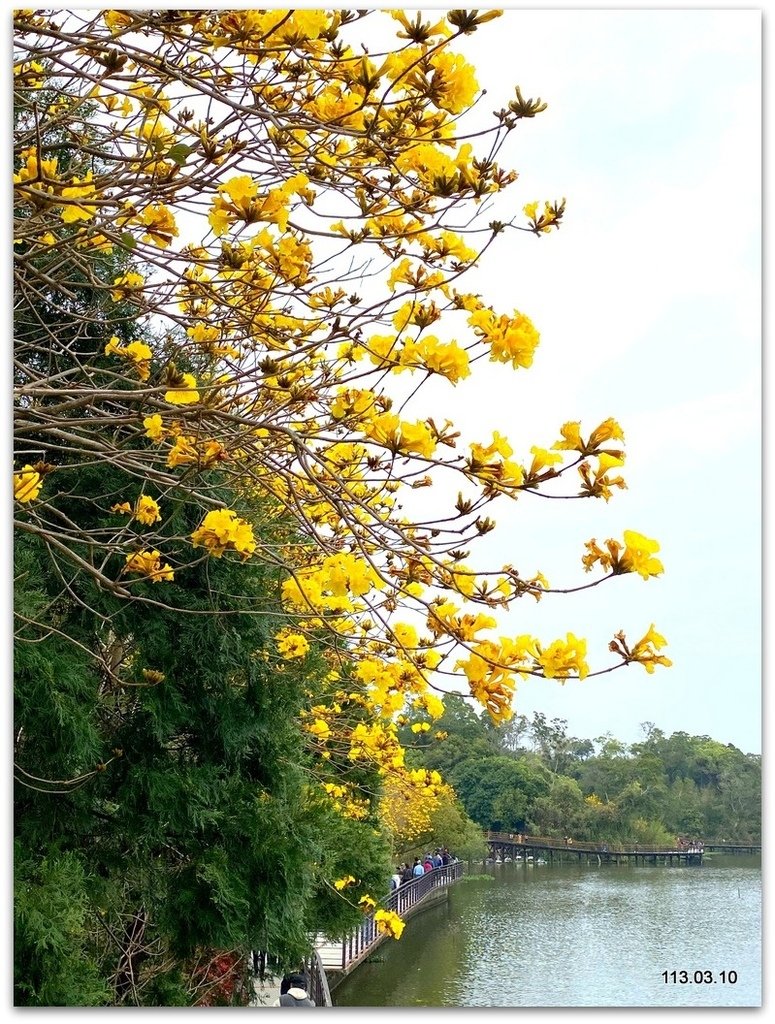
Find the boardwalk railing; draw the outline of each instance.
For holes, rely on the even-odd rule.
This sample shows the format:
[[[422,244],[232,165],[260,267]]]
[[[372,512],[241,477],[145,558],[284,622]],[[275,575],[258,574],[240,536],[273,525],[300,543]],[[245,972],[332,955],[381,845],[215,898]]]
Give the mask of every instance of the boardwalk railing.
[[[560,838],[531,835],[520,833],[508,833],[489,831],[486,836],[487,842],[500,843],[521,847],[560,850],[578,850],[582,852],[601,853],[675,854],[680,853],[697,852],[697,845],[704,851],[727,852],[735,852],[753,854],[761,854],[761,842],[711,839],[703,840],[697,844],[685,841],[680,845],[668,846],[660,845],[635,844],[628,846],[622,844],[573,840],[569,843]]]
[[[309,978],[309,994],[317,1006],[333,1006],[330,987],[334,985],[361,962],[386,938],[378,929],[372,912],[364,916],[360,924],[342,939],[333,940],[321,935],[315,937],[312,951],[303,965]],[[393,911],[404,919],[425,901],[433,902],[428,898],[442,887],[447,887],[463,875],[463,863],[455,862],[428,872],[402,885],[382,899],[382,909]],[[258,984],[265,990],[276,990],[283,972],[278,959],[266,953],[256,953],[259,963],[254,984]],[[336,972],[336,976],[330,983],[326,971]]]
[[[704,852],[701,844],[676,844],[672,846],[641,844],[633,844],[628,847],[615,843],[575,841],[571,839],[562,840],[556,837],[535,836],[522,834],[488,832],[486,841],[497,862],[512,860],[521,861],[524,852],[526,864],[545,862],[545,857],[539,855],[547,854],[549,863],[553,863],[555,858],[562,861],[568,857],[576,857],[580,863],[585,857],[588,862],[596,860],[598,865],[628,863],[637,865],[656,864],[669,865],[702,865]]]
[[[703,840],[705,851],[734,853],[745,854],[761,854],[761,842],[747,841],[721,840]]]
[[[512,833],[488,832],[485,839],[489,843],[499,843],[533,849],[540,849],[597,853],[617,853],[662,854],[692,852],[690,846],[634,844],[627,846],[621,844],[572,840],[568,842],[559,838]]]
[[[373,912],[365,915],[359,926],[354,929],[342,940],[331,940],[319,935],[316,941],[316,951],[324,970],[348,972],[373,951],[386,936],[378,930]],[[402,918],[407,916],[436,890],[451,884],[462,876],[464,866],[460,861],[433,870],[403,884],[383,899],[381,908],[396,912]]]
[[[310,980],[309,992],[312,999],[318,1007],[323,1006],[332,1006],[333,1002],[331,996],[327,976],[318,951],[314,948],[306,963],[307,970]]]

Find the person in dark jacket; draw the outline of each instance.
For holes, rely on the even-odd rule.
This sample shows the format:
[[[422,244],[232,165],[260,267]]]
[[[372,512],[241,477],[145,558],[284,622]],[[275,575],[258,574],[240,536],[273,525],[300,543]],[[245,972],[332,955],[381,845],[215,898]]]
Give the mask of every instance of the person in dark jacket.
[[[278,1006],[303,1007],[315,1007],[315,1003],[310,997],[307,990],[308,982],[306,976],[300,972],[284,976],[281,986],[281,993],[278,999],[273,1005]]]

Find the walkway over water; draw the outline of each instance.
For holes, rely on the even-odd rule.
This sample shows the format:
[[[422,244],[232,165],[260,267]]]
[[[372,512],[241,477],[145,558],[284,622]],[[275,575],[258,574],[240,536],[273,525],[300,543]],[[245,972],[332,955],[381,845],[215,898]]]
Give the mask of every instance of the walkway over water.
[[[704,849],[707,852],[723,852],[732,854],[751,855],[761,855],[761,843],[731,841],[723,840],[713,840],[703,841]]]
[[[702,863],[702,851],[687,846],[677,847],[639,845],[627,848],[605,843],[569,842],[557,838],[510,833],[487,832],[486,841],[491,853],[503,860],[530,862],[545,861],[561,863],[569,859],[594,863],[626,863],[643,864]],[[378,931],[372,911],[344,939],[331,940],[323,936],[316,936],[314,949],[305,966],[310,978],[310,993],[318,1006],[332,1006],[331,991],[373,953],[386,937]],[[449,887],[463,875],[463,864],[458,862],[424,874],[390,893],[382,902],[383,908],[394,911],[404,920],[448,897]],[[741,854],[761,854],[761,844],[715,840],[703,842],[703,850]],[[279,990],[280,975],[256,986],[256,997],[252,1005],[271,1005]]]
[[[703,853],[714,852],[754,855],[761,853],[761,844],[720,840],[711,840],[696,844],[687,843],[673,846],[658,846],[635,844],[629,847],[615,844],[583,842],[515,833],[491,832],[487,833],[486,840],[491,853],[503,859],[509,856],[512,860],[522,855],[526,858],[546,855],[551,863],[555,858],[562,859],[567,855],[597,862],[671,863],[702,863]]]
[[[350,932],[343,940],[331,940],[319,935],[315,942],[316,953],[328,977],[328,983],[332,989],[379,946],[386,936],[378,930],[372,913],[365,915],[361,924]],[[455,862],[428,872],[409,882],[404,883],[382,900],[382,909],[393,911],[404,920],[447,897],[449,886],[462,876],[464,865],[460,862]]]
[[[309,992],[317,1006],[333,1006],[330,991],[371,954],[388,937],[378,931],[373,911],[363,916],[361,923],[342,939],[333,940],[323,935],[316,935],[312,952],[305,962],[305,969],[309,977]],[[451,885],[463,875],[463,863],[458,861],[430,871],[400,886],[381,901],[381,909],[392,911],[404,920],[446,898]],[[270,962],[253,981],[252,1006],[271,1006],[279,994],[282,972],[276,962],[269,957]]]
[[[488,832],[486,838],[487,844],[491,853],[502,860],[509,857],[513,860],[522,856],[529,858],[543,857],[551,862],[569,857],[600,863],[618,863],[622,862],[662,864],[700,864],[707,846],[689,845],[668,847],[639,844],[626,847],[615,844],[582,842],[546,837],[507,833]]]

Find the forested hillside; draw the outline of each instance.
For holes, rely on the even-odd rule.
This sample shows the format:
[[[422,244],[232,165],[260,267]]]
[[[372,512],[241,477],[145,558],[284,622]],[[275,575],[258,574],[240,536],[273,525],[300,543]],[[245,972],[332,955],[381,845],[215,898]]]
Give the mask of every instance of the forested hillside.
[[[628,746],[608,733],[591,739],[570,736],[565,719],[518,715],[502,728],[494,728],[486,716],[481,716],[462,698],[448,698],[444,715],[437,721],[434,735],[413,734],[408,720],[404,737],[418,763],[441,772],[452,785],[469,816],[483,828],[602,841],[672,842],[677,836],[759,842],[761,837],[761,758],[707,737],[678,732],[668,736],[652,722],[643,723],[643,740]]]

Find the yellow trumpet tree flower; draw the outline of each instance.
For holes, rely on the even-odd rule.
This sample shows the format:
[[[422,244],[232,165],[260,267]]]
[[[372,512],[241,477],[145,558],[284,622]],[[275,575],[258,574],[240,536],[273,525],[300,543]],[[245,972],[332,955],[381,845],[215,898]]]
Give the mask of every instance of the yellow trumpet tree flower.
[[[266,615],[265,641],[248,655],[271,670],[277,707],[284,681],[303,671],[308,690],[293,722],[310,758],[304,800],[320,800],[345,823],[375,820],[380,789],[417,810],[414,826],[426,819],[445,782],[408,764],[396,723],[410,710],[426,716],[414,733],[424,737],[450,691],[471,696],[500,724],[510,717],[517,685],[527,676],[577,681],[639,661],[648,672],[668,663],[654,627],[632,648],[617,634],[598,668],[584,638],[569,633],[548,645],[507,627],[524,595],[548,600],[634,572],[646,579],[662,573],[657,542],[627,530],[622,541],[588,542],[583,568],[602,567],[600,579],[569,578],[552,588],[535,565],[524,574],[490,553],[480,538],[498,531],[497,510],[507,503],[554,497],[609,500],[624,484],[623,429],[610,417],[588,433],[558,410],[559,438],[505,438],[493,408],[474,437],[454,423],[456,405],[471,400],[485,359],[526,380],[541,338],[525,294],[509,312],[466,283],[482,255],[560,228],[566,205],[521,195],[517,170],[501,161],[517,127],[547,107],[515,92],[480,105],[479,77],[466,52],[467,36],[493,30],[499,11],[412,12],[252,9],[23,11],[15,12],[14,296],[17,325],[14,495],[18,534],[34,539],[66,592],[111,596],[93,645],[106,690],[118,685],[115,664],[132,666],[132,642],[113,643],[111,622],[133,601],[142,615],[164,615],[173,645],[175,614],[221,623],[228,614]],[[110,509],[154,530],[145,549]],[[40,453],[66,486],[42,487],[43,471],[27,463]],[[228,692],[256,696],[253,681],[225,671]],[[380,909],[376,926],[397,939],[404,924]],[[380,36],[380,55],[364,54],[362,24]],[[211,578],[227,569],[242,574],[226,591]],[[197,590],[194,609],[175,604],[184,585]],[[274,807],[272,794],[256,792],[250,799]],[[42,611],[36,624],[44,635],[51,624]],[[201,875],[211,881],[221,869],[213,863]],[[343,873],[335,890],[356,881]]]

